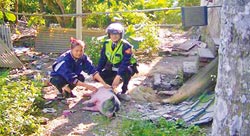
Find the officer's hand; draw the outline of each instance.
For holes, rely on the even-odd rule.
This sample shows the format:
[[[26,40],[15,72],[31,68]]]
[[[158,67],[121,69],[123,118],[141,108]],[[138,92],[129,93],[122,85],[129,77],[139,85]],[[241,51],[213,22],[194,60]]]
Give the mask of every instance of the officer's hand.
[[[117,88],[120,82],[121,78],[118,74],[114,79],[112,84],[112,88],[115,88],[113,89]]]
[[[105,83],[104,85],[103,83],[104,88],[109,89],[111,88],[111,86]]]

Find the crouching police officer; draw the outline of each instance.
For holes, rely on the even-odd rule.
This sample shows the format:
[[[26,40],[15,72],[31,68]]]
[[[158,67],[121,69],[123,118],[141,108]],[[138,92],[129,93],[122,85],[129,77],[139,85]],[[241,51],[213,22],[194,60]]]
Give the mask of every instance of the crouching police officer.
[[[136,60],[133,56],[132,49],[133,46],[127,41],[123,39],[124,33],[124,27],[119,23],[112,23],[107,27],[106,31],[108,35],[109,39],[105,41],[103,47],[101,51],[101,57],[98,64],[97,71],[99,71],[100,75],[104,80],[107,84],[111,85],[115,89],[119,85],[120,81],[123,81],[122,92],[118,93],[117,95],[119,99],[122,99],[129,102],[130,98],[126,93],[128,89],[127,87],[130,80],[133,75],[138,72],[137,67]]]

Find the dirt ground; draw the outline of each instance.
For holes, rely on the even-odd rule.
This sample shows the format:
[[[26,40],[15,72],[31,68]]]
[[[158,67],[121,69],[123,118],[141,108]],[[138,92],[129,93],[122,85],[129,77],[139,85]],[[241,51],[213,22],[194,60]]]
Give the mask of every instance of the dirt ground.
[[[81,110],[83,99],[87,99],[81,97],[84,91],[83,87],[74,89],[74,94],[76,94],[78,98],[70,98],[66,100],[53,100],[58,92],[51,86],[44,88],[44,97],[49,101],[53,101],[46,106],[55,108],[57,111],[54,113],[49,113],[45,114],[50,118],[47,125],[44,125],[44,135],[62,136],[63,135],[84,135],[89,136],[96,135],[91,131],[98,126],[98,122],[95,121],[94,118],[101,114],[87,111]],[[182,67],[182,63],[185,61],[194,59],[193,55],[189,57],[177,56],[167,56],[163,57],[156,57],[150,64],[143,63],[139,65],[139,69],[140,73],[134,76],[131,81],[129,85],[129,93],[132,98],[132,100],[128,102],[122,101],[121,110],[117,113],[125,117],[127,115],[123,113],[128,113],[133,112],[138,110],[137,104],[146,103],[150,104],[154,103],[159,104],[160,97],[156,94],[156,90],[153,90],[150,86],[150,77],[157,73],[163,73],[167,75],[176,75],[178,71]],[[121,119],[121,116],[117,116],[111,120],[111,123],[103,129],[107,133],[111,133],[111,135],[117,135],[112,133],[112,129],[113,131]],[[66,110],[71,110],[70,114],[66,116],[62,112]],[[89,82],[93,84],[98,84],[93,82],[90,77]],[[110,130],[110,132],[107,131]]]
[[[44,115],[46,122],[43,126],[42,135],[51,136],[58,136],[77,135],[82,136],[107,135],[114,136],[118,135],[114,130],[116,129],[117,125],[121,124],[121,120],[129,114],[133,112],[140,112],[140,104],[146,104],[157,105],[156,107],[162,106],[159,102],[163,97],[156,94],[158,90],[153,88],[154,76],[157,74],[164,74],[166,78],[175,78],[178,73],[181,69],[184,61],[192,61],[196,59],[196,56],[175,56],[168,54],[165,55],[149,58],[146,60],[151,60],[139,64],[138,71],[139,69],[139,74],[133,76],[129,84],[129,88],[128,92],[132,99],[132,100],[128,102],[122,101],[121,108],[116,117],[112,119],[109,124],[101,125],[100,118],[98,121],[98,117],[103,116],[97,112],[91,112],[82,110],[82,102],[88,98],[81,96],[87,91],[80,87],[76,87],[72,92],[78,97],[74,98],[69,98],[65,100],[56,99],[58,92],[53,86],[49,85],[43,88],[43,97],[46,99],[45,108],[52,108],[56,111],[49,111],[52,113],[44,113]],[[51,71],[51,66],[55,58],[60,54],[51,54],[43,55],[39,54],[34,56],[39,56],[39,61],[34,60],[32,63],[26,63],[26,66],[34,70],[38,70],[34,73],[40,73],[45,77],[45,81],[48,80],[49,71]],[[159,36],[163,39],[161,45],[164,46],[173,46],[173,44],[178,44],[184,42],[186,38],[180,34],[175,34],[163,31]],[[95,82],[87,75],[87,82],[96,86],[100,85]],[[173,40],[166,40],[171,38]],[[121,84],[120,86],[117,88],[121,88]],[[33,54],[28,56],[33,56]],[[26,61],[29,62],[30,60]]]

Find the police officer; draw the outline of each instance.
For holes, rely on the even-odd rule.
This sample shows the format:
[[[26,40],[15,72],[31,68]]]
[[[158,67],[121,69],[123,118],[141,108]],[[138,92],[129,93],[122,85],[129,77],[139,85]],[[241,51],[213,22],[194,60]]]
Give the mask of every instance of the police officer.
[[[97,71],[99,71],[100,75],[104,80],[107,84],[112,85],[113,88],[117,88],[118,84],[119,85],[120,81],[123,81],[122,92],[121,92],[117,94],[118,98],[128,101],[130,100],[130,98],[126,93],[128,89],[127,87],[130,80],[132,76],[136,73],[138,73],[136,66],[136,60],[133,56],[132,49],[133,46],[127,41],[123,39],[124,33],[124,27],[119,23],[112,23],[107,27],[106,32],[107,33],[109,38],[108,40],[104,42],[103,47],[101,51],[101,56],[98,64]]]
[[[92,92],[98,91],[96,87],[91,85],[84,82],[85,78],[84,77],[81,73],[83,71],[90,75],[90,74],[94,76],[92,77],[97,80],[103,84],[106,88],[110,87],[100,76],[98,72],[92,64],[92,63],[89,59],[84,53],[84,51],[85,45],[83,41],[72,38],[71,37],[70,43],[71,41],[71,50],[68,51],[62,54],[56,61],[52,66],[51,78],[50,81],[59,91],[65,95],[65,97],[74,97],[72,90],[75,86],[82,86],[89,90],[94,91]]]

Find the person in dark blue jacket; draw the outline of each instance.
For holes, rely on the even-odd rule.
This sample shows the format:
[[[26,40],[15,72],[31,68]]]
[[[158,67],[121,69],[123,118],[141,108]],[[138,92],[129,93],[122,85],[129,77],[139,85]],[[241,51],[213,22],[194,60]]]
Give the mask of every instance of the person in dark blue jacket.
[[[93,75],[93,78],[102,83],[106,88],[110,87],[100,76],[98,72],[93,65],[91,60],[84,54],[84,49],[85,45],[83,41],[72,38],[70,39],[71,45],[71,50],[68,51],[62,54],[56,61],[52,66],[52,69],[50,82],[62,93],[68,97],[74,97],[74,96],[71,90],[76,86],[82,86],[89,90],[94,91],[92,92],[98,91],[96,87],[91,85],[84,82],[85,78],[84,77],[81,73],[83,71],[90,75]]]
[[[127,41],[123,39],[124,31],[124,30],[123,26],[119,23],[112,23],[107,27],[106,31],[110,39],[106,40],[101,51],[101,56],[98,65],[97,70],[100,74],[104,81],[110,85],[115,89],[119,85],[120,81],[123,81],[122,92],[117,94],[118,98],[128,101],[130,100],[130,98],[126,93],[128,89],[127,87],[130,80],[132,76],[136,73],[138,73],[138,71],[136,67],[136,60],[133,56],[132,49],[133,46]]]

